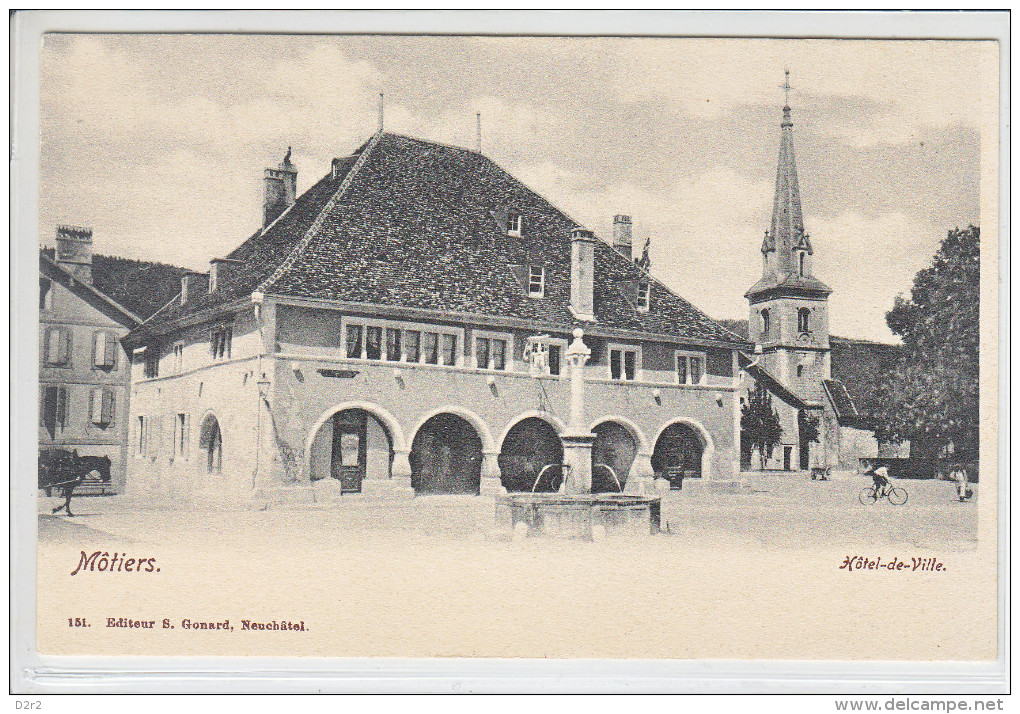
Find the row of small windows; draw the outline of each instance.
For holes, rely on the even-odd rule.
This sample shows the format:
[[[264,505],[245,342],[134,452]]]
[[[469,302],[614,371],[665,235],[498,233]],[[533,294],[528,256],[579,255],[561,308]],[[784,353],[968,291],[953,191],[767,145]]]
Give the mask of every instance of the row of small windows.
[[[360,323],[347,323],[346,328],[346,354],[349,359],[362,359],[450,366],[458,366],[458,334],[454,332],[425,331]],[[507,354],[508,339],[485,336],[476,336],[474,348],[475,367],[482,369],[507,370]]]
[[[61,367],[71,366],[73,356],[71,328],[66,327],[48,327],[44,334],[43,361],[46,366]],[[118,358],[119,346],[116,333],[104,330],[94,331],[92,338],[92,365],[95,370],[110,370],[116,368]]]
[[[798,309],[797,313],[798,317],[798,332],[802,333],[806,333],[810,332],[810,309],[802,307]],[[766,308],[760,311],[762,330],[762,334],[769,334],[771,326],[770,310]]]
[[[43,386],[40,390],[40,425],[46,429],[52,439],[69,426],[68,406],[69,400],[69,391],[66,385]],[[109,387],[94,387],[88,394],[88,424],[105,429],[115,424],[116,397],[114,389]]]
[[[635,348],[610,348],[609,355],[610,379],[624,381],[634,381],[638,379],[638,364],[640,360],[640,351]],[[705,358],[703,354],[678,351],[676,355],[676,380],[679,385],[700,385],[704,383],[705,375]]]
[[[232,325],[217,325],[210,328],[210,355],[214,361],[227,360],[231,359],[232,341]],[[158,345],[149,345],[141,350],[143,365],[143,374],[145,378],[154,378],[159,377],[161,353]],[[177,375],[183,373],[184,351],[184,343],[175,343],[172,348],[170,365],[172,374]]]

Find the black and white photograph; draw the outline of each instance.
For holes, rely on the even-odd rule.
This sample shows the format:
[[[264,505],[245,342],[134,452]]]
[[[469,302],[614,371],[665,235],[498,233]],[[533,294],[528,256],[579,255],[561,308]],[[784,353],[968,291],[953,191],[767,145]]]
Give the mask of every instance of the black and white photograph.
[[[1000,44],[993,39],[828,39],[500,32],[394,34],[345,31],[342,12],[326,32],[42,32],[38,44],[37,195],[14,240],[38,267],[37,353],[24,368],[37,398],[37,443],[23,446],[39,476],[15,472],[35,507],[35,646],[40,656],[567,659],[993,662],[1000,657],[1000,383],[999,346]],[[27,440],[29,399],[11,407]]]

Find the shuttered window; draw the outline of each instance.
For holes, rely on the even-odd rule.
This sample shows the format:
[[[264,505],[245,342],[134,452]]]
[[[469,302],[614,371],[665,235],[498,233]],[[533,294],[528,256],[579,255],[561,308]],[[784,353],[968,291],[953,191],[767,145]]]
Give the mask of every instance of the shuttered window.
[[[58,429],[63,429],[66,424],[67,402],[67,388],[62,386],[46,386],[41,391],[41,398],[40,421],[41,425],[46,428],[51,437],[55,437]]]
[[[118,343],[115,333],[107,331],[98,331],[94,333],[93,342],[93,364],[95,368],[102,369],[111,369],[116,367],[117,361]]]
[[[90,407],[90,419],[93,424],[104,427],[112,425],[114,421],[115,401],[115,395],[112,389],[108,388],[97,388],[92,391],[92,395]]]
[[[70,362],[70,330],[62,327],[52,327],[47,329],[46,333],[45,352],[45,361],[48,366],[67,366]]]

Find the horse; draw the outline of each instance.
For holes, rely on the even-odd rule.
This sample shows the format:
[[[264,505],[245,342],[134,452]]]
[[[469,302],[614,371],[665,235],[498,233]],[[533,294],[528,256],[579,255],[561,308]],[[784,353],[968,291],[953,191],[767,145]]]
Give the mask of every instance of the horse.
[[[111,459],[107,456],[79,456],[76,450],[70,452],[56,448],[55,450],[41,451],[39,457],[39,489],[45,490],[49,497],[54,489],[60,490],[65,500],[63,504],[53,509],[53,514],[63,510],[71,517],[70,503],[75,488],[81,484],[91,473],[96,472],[102,481],[108,483],[111,479]]]

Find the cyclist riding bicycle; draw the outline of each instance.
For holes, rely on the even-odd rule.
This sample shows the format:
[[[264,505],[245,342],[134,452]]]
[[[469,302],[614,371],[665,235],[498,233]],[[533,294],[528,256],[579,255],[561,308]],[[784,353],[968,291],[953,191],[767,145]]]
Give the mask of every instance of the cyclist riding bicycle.
[[[864,474],[871,475],[873,479],[876,498],[880,498],[886,495],[887,491],[891,485],[889,481],[889,476],[887,467],[883,465],[875,467],[873,462],[864,462],[868,467]]]

